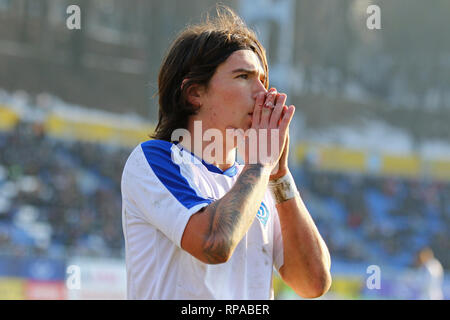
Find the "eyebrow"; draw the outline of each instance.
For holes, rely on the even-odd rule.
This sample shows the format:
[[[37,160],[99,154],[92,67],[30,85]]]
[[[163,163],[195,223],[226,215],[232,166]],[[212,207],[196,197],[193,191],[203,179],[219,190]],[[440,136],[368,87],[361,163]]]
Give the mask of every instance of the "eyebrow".
[[[232,71],[233,75],[235,73],[245,73],[255,75],[259,74],[257,73],[259,72],[255,69],[251,69],[239,68]],[[265,82],[266,77],[264,73],[262,73],[262,76]]]

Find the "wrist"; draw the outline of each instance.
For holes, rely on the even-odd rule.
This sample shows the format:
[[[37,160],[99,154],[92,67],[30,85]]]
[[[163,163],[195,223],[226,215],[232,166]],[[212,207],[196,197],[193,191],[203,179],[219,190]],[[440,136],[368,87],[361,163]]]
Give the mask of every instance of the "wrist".
[[[273,181],[277,180],[290,173],[290,171],[286,168],[280,168],[276,167],[276,168],[272,170],[270,177],[270,180]]]
[[[286,174],[276,179],[270,180],[268,185],[271,192],[277,204],[295,198],[295,196],[299,195],[295,182],[289,170]]]
[[[271,171],[271,168],[268,166],[261,164],[257,163],[259,164],[245,164],[242,171],[249,170],[255,170],[261,172],[261,175],[265,175],[269,176]]]

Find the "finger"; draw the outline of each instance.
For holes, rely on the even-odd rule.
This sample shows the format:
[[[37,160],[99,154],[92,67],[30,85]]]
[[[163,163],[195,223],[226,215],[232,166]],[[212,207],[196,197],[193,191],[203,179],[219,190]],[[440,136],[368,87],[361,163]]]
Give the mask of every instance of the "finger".
[[[260,122],[261,111],[266,97],[266,92],[262,92],[258,94],[255,101],[255,106],[253,111],[252,122],[252,127],[254,127],[254,128],[258,126]]]
[[[277,123],[277,127],[279,127],[282,119],[284,115],[288,109],[289,108],[285,105],[284,104],[283,109],[281,115]]]
[[[294,105],[290,105],[281,120],[280,126],[279,128],[281,137],[285,137],[286,133],[286,132],[291,121],[295,112],[295,107]]]
[[[281,164],[282,163],[287,160],[287,156],[289,151],[289,125],[287,129],[285,143],[283,147],[283,153],[280,159]]]
[[[276,166],[272,171],[271,174],[271,179],[274,175],[278,174],[279,169],[282,168],[287,168],[287,162],[289,150],[289,129],[288,127],[286,134],[283,145],[282,144],[281,154]]]
[[[287,98],[287,95],[283,93],[279,94],[278,94],[276,98],[276,102],[275,106],[271,115],[269,126],[271,128],[276,128],[278,127],[278,123],[280,119],[283,109],[284,104]]]
[[[267,96],[264,104],[262,108],[261,115],[260,127],[264,128],[268,128],[267,127],[269,123],[270,116],[272,112],[276,95],[276,91],[270,91]]]

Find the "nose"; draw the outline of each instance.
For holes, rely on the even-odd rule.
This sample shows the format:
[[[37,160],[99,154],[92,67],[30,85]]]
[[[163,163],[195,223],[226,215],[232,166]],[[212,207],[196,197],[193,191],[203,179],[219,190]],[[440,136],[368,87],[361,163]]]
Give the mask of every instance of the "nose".
[[[258,80],[256,80],[257,83],[254,88],[253,93],[253,99],[256,99],[258,95],[259,94],[263,92],[266,93],[269,91],[267,90],[262,82]]]

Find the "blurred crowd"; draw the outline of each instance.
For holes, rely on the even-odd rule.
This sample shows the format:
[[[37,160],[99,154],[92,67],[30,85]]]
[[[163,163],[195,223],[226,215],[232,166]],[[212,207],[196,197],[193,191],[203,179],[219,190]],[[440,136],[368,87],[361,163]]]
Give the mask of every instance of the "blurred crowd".
[[[117,146],[54,139],[46,135],[41,125],[21,122],[12,132],[0,132],[0,252],[18,255],[38,255],[66,257],[76,255],[114,257],[124,257],[124,248],[121,221],[121,205],[120,182],[122,169],[131,149]],[[444,182],[363,175],[352,173],[335,173],[316,170],[306,162],[293,170],[302,197],[314,219],[329,248],[333,258],[351,262],[388,263],[403,267],[413,265],[416,251],[425,246],[430,246],[446,269],[450,268],[450,183]]]
[[[450,182],[430,181],[426,179],[412,179],[363,175],[354,173],[335,173],[318,171],[306,162],[296,172],[296,179],[299,190],[305,202],[328,246],[333,257],[350,262],[367,262],[373,264],[385,264],[401,267],[413,267],[417,265],[417,254],[423,247],[430,246],[446,269],[450,268]]]
[[[120,181],[122,168],[131,150],[118,147],[71,141],[56,140],[46,136],[42,127],[38,124],[20,123],[14,131],[0,133],[0,251],[18,255],[42,255],[62,257],[77,255],[119,256],[123,254],[123,238],[121,224],[121,206]]]

